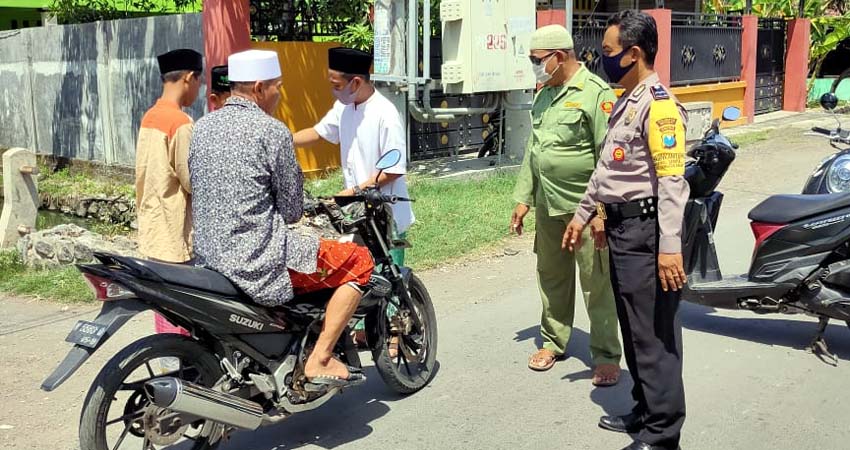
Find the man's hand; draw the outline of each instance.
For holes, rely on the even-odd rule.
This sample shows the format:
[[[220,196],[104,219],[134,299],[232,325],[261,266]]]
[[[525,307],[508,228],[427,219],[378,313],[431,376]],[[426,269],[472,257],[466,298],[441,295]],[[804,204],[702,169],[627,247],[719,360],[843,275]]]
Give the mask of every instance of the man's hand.
[[[529,213],[530,207],[524,204],[518,203],[514,210],[512,215],[510,228],[512,233],[516,233],[517,235],[521,236],[523,232],[524,223],[524,218]]]
[[[672,254],[665,254],[661,253],[658,257],[658,272],[662,288],[666,292],[670,290],[677,291],[682,289],[687,280],[683,265],[682,253]]]
[[[568,225],[563,237],[562,244],[562,249],[567,249],[572,252],[581,247],[581,236],[584,226],[577,219],[573,219]]]
[[[589,223],[592,237],[593,237],[595,244],[595,249],[600,250],[607,248],[607,240],[605,230],[604,220],[598,217],[594,217]]]
[[[353,188],[349,188],[343,190],[336,194],[336,196],[344,197],[347,196],[354,196],[355,192]]]

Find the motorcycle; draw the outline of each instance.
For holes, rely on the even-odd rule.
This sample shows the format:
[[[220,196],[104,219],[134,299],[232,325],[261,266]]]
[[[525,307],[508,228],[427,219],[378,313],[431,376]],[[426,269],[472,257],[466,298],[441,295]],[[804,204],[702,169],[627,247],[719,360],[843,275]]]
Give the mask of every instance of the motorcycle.
[[[755,243],[749,273],[725,278],[721,273],[714,242],[714,231],[724,195],[715,189],[735,158],[736,146],[719,131],[719,121],[715,121],[700,143],[689,152],[693,160],[687,163],[685,176],[691,188],[691,196],[686,207],[684,220],[683,255],[688,276],[682,298],[687,301],[719,309],[746,310],[761,314],[775,313],[806,314],[818,318],[819,324],[808,349],[826,363],[837,365],[837,357],[830,353],[823,336],[830,319],[844,320],[850,327],[850,209],[850,194],[812,195],[773,195],[748,212]],[[736,120],[741,113],[736,107],[724,111],[724,120]]]
[[[216,448],[233,430],[252,430],[322,406],[341,389],[310,383],[304,375],[304,366],[321,328],[325,306],[333,289],[302,295],[279,307],[257,305],[220,273],[203,268],[156,262],[101,253],[95,256],[99,264],[77,266],[103,305],[95,320],[77,322],[66,340],[74,345],[56,370],[42,384],[43,391],[54,391],[132,317],[150,309],[188,331],[188,335],[162,334],[145,337],[124,348],[108,361],[94,380],[83,403],[79,433],[81,450],[118,450],[129,439],[141,440],[143,450],[179,445],[196,450]],[[426,386],[436,374],[437,330],[435,312],[426,287],[408,268],[394,266],[388,251],[409,243],[392,239],[392,203],[412,200],[384,194],[375,186],[348,197],[323,198],[309,204],[304,214],[325,215],[339,234],[360,240],[372,253],[377,268],[343,337],[360,319],[365,319],[367,339],[378,373],[393,391],[411,395]],[[363,368],[352,339],[341,338],[334,354],[354,372]],[[401,154],[393,149],[376,164],[380,172],[396,165]],[[342,214],[340,206],[360,204],[359,215]],[[390,340],[395,339],[396,355],[390,357]],[[391,316],[386,313],[390,303],[398,310]]]
[[[812,135],[828,138],[831,146],[838,151],[821,161],[807,181],[803,190],[802,194],[825,194],[850,192],[850,130],[843,130],[840,121],[835,111],[838,104],[838,99],[835,93],[841,82],[845,79],[850,78],[850,69],[843,72],[833,83],[830,92],[823,94],[820,100],[821,107],[833,114],[838,124],[837,129],[833,130],[821,127],[812,127]]]

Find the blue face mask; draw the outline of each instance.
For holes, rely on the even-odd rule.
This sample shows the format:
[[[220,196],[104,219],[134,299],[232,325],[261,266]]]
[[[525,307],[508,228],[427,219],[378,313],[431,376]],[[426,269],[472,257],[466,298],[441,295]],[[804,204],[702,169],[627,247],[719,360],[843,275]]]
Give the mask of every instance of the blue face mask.
[[[629,65],[623,68],[620,64],[622,59],[626,51],[625,49],[616,55],[610,56],[602,55],[603,68],[610,81],[614,83],[619,83],[622,79],[635,65],[636,61],[634,61]]]

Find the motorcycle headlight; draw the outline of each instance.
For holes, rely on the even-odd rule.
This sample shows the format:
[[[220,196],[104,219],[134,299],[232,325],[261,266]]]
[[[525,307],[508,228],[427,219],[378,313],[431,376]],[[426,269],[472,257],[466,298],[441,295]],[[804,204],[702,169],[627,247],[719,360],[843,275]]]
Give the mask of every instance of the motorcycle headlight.
[[[839,193],[850,192],[850,155],[844,155],[836,159],[829,168],[827,176],[827,186],[830,193]]]
[[[826,186],[829,190],[829,192],[835,194],[845,192],[850,192],[850,155],[845,155],[837,158],[835,160],[829,168],[826,179]]]

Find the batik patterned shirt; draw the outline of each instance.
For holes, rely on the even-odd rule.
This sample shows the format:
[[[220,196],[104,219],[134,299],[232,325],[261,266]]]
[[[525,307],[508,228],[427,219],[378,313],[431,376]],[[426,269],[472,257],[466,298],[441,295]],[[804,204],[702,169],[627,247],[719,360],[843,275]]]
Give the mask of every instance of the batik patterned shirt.
[[[222,273],[258,303],[271,306],[280,305],[293,297],[293,291],[288,269],[309,274],[317,271],[318,238],[295,233],[286,226],[300,221],[303,211],[303,173],[295,157],[291,132],[283,123],[265,113],[254,102],[233,95],[221,109],[209,114],[196,123],[190,147],[189,168],[194,195],[193,212],[195,220],[195,254],[200,265]]]

